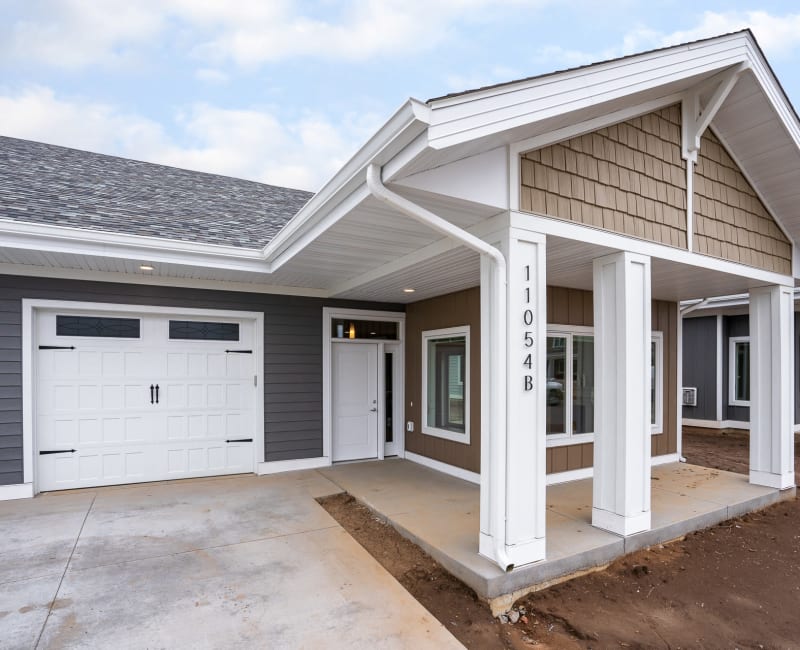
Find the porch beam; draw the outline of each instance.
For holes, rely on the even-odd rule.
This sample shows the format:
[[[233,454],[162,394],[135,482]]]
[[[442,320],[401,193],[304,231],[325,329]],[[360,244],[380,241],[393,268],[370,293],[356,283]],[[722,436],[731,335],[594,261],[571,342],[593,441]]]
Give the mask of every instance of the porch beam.
[[[788,286],[767,286],[751,289],[749,311],[750,337],[750,483],[786,490],[795,485],[794,466],[794,334],[793,288]]]
[[[650,529],[651,410],[650,406],[651,298],[650,257],[620,251],[593,261],[594,286],[595,360],[595,430],[592,525],[625,536]]]

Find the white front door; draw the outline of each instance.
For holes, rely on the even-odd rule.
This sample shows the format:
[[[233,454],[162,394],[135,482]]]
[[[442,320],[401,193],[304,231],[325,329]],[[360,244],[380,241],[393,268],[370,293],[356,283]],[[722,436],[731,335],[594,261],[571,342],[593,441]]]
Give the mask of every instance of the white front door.
[[[255,386],[254,321],[212,317],[127,313],[91,313],[64,310],[37,312],[35,406],[39,491],[249,472],[254,470],[255,401],[258,390]]]
[[[360,344],[334,343],[332,347],[332,381],[331,392],[332,396],[333,444],[333,461],[343,461],[378,457],[378,344]]]

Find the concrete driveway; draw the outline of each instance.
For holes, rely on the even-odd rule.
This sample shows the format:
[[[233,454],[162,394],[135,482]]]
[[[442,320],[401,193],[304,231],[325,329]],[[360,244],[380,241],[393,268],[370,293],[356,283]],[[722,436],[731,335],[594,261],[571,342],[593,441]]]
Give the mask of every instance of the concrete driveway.
[[[173,482],[48,494],[29,500],[0,502],[0,648],[180,648],[258,647],[263,648],[442,648],[462,646],[316,503],[313,498],[342,491],[314,470],[270,477],[249,476]]]

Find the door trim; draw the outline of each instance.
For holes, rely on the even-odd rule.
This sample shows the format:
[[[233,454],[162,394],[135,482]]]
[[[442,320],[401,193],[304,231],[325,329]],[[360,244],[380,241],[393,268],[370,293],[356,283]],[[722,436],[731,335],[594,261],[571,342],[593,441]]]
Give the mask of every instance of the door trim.
[[[332,392],[331,387],[332,365],[332,345],[357,345],[365,343],[378,344],[378,389],[379,395],[383,395],[384,383],[382,374],[383,366],[383,357],[385,345],[397,346],[396,380],[393,421],[403,424],[395,434],[394,450],[397,456],[403,458],[405,451],[404,427],[405,417],[404,407],[405,347],[405,313],[371,310],[350,309],[323,307],[322,328],[323,355],[322,362],[323,396],[323,456],[328,464],[332,464]],[[398,322],[398,341],[393,341],[334,339],[331,335],[332,322],[333,318],[351,318]],[[385,455],[385,417],[383,400],[379,398],[378,425],[378,448],[377,459],[382,460]]]
[[[39,493],[34,459],[36,455],[35,400],[37,377],[36,359],[33,352],[38,344],[36,328],[37,311],[67,310],[78,312],[105,313],[111,314],[132,313],[151,315],[207,316],[254,321],[253,353],[258,360],[255,364],[256,381],[260,390],[255,400],[254,411],[256,439],[253,446],[253,467],[256,472],[265,455],[264,399],[264,313],[260,312],[124,304],[35,299],[22,298],[22,393],[23,417],[23,483],[32,485],[33,495]]]

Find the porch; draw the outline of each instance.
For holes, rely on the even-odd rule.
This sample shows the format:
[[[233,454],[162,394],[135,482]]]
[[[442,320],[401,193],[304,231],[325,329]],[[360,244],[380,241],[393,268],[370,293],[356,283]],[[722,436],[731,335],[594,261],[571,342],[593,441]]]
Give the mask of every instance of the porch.
[[[795,488],[782,491],[749,483],[747,476],[683,463],[672,463],[653,467],[651,479],[652,527],[649,531],[623,537],[592,526],[592,478],[548,486],[546,494],[546,559],[505,573],[494,563],[478,554],[480,487],[403,459],[336,465],[319,471],[334,483],[371,508],[489,602],[495,614],[507,610],[514,600],[523,594],[562,580],[571,575],[602,566],[626,554],[651,545],[661,543],[794,496]]]

